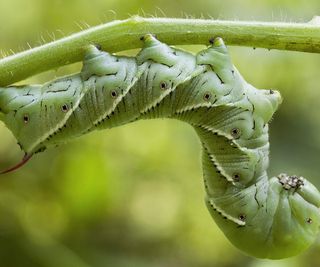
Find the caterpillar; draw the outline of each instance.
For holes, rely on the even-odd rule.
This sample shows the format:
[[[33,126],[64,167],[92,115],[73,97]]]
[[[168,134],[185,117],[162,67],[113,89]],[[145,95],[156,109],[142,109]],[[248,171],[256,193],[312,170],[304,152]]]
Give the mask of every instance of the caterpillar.
[[[210,214],[229,240],[238,248],[248,254],[256,257],[276,259],[293,256],[305,249],[316,240],[320,225],[320,194],[316,187],[302,177],[284,174],[269,178],[267,174],[269,154],[268,124],[282,101],[280,93],[273,90],[260,90],[247,83],[232,63],[226,46],[221,38],[213,38],[209,47],[195,55],[162,43],[149,33],[142,38],[144,45],[136,57],[117,56],[107,53],[92,45],[87,47],[81,72],[54,80],[42,85],[13,86],[0,89],[0,118],[13,133],[25,155],[21,162],[3,173],[17,169],[30,159],[32,155],[94,130],[112,128],[141,119],[170,118],[187,122],[193,127],[201,140],[205,201]]]

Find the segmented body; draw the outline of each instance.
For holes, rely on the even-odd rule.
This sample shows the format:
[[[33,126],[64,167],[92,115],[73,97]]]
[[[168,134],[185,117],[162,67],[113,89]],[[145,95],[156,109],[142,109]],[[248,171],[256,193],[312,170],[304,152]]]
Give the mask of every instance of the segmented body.
[[[13,87],[0,89],[0,106],[3,120],[14,134],[25,152],[30,155],[94,130],[115,127],[141,119],[162,118],[171,118],[184,121],[192,125],[199,136],[203,147],[203,171],[207,206],[212,216],[231,242],[244,251],[257,257],[280,258],[295,255],[313,242],[319,229],[320,221],[320,195],[317,189],[304,178],[282,174],[269,180],[267,173],[269,148],[268,133],[268,123],[281,101],[280,93],[272,90],[258,90],[246,82],[232,64],[226,48],[221,39],[217,38],[210,47],[195,56],[187,52],[163,44],[149,34],[143,38],[145,45],[136,58],[115,56],[99,50],[93,46],[88,47],[82,71],[78,74],[66,77],[38,86]]]

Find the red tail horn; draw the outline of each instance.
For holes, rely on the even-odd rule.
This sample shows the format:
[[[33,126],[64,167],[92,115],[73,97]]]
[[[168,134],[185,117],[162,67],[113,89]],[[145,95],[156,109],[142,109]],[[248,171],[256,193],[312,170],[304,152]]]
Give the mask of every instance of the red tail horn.
[[[17,164],[16,165],[1,172],[0,173],[1,174],[3,174],[11,172],[16,170],[20,168],[21,167],[31,159],[32,155],[33,154],[27,155],[29,154],[25,154],[22,160]]]

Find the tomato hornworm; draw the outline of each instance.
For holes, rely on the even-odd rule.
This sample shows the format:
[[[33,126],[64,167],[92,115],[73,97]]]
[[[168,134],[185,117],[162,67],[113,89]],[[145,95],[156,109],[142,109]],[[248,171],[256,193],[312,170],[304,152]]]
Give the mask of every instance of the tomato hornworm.
[[[316,239],[320,224],[320,193],[312,184],[302,177],[281,174],[276,177],[268,178],[269,150],[268,124],[282,100],[280,94],[273,90],[259,90],[246,82],[232,63],[226,47],[221,38],[216,38],[211,41],[211,46],[195,55],[160,42],[153,35],[147,35],[142,38],[145,45],[136,57],[116,56],[100,50],[95,46],[88,46],[81,73],[59,78],[42,85],[13,86],[0,89],[0,118],[13,133],[26,156],[19,164],[5,172],[14,170],[30,159],[33,154],[66,142],[70,139],[98,129],[112,128],[141,119],[172,118],[187,122],[195,129],[202,143],[202,152],[203,172],[207,207],[217,224],[233,244],[250,255],[263,258],[282,258],[295,255],[307,247]]]

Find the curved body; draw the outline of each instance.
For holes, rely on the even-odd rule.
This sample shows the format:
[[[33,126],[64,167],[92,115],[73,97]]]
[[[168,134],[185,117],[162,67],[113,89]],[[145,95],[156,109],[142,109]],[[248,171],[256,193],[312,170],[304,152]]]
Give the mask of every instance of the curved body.
[[[282,258],[295,255],[310,245],[316,238],[320,223],[320,195],[317,189],[304,178],[284,174],[268,179],[267,172],[269,157],[268,123],[281,102],[281,94],[272,90],[258,90],[245,81],[231,62],[227,49],[220,38],[215,39],[211,47],[195,55],[163,44],[150,35],[144,37],[145,46],[135,58],[116,56],[103,52],[92,46],[88,48],[81,73],[57,79],[43,85],[25,86],[21,88],[12,87],[0,89],[0,117],[16,137],[21,147],[26,153],[26,158],[51,146],[56,146],[73,138],[97,129],[103,129],[115,127],[141,119],[162,118],[172,118],[188,122],[199,135],[203,148],[203,172],[207,207],[215,221],[233,244],[250,255],[263,258]]]

